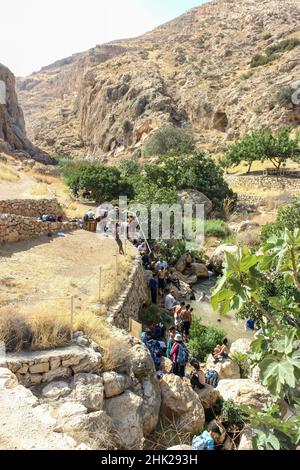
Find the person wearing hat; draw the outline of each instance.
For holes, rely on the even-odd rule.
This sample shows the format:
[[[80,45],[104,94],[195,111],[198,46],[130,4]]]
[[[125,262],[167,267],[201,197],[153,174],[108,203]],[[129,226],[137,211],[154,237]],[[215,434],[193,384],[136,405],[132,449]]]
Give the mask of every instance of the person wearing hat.
[[[174,339],[174,343],[172,347],[170,355],[173,365],[173,367],[172,372],[176,375],[183,378],[185,375],[185,371],[186,365],[188,361],[188,352],[183,340],[182,336],[178,333],[177,332]]]

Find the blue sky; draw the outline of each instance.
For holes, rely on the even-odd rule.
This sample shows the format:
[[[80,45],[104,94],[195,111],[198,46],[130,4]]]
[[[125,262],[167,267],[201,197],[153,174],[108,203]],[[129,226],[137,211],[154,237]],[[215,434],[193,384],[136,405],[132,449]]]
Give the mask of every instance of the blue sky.
[[[202,4],[206,0],[15,0],[1,3],[0,10],[0,62],[7,66],[17,75],[26,75],[56,60],[90,48],[98,44],[116,39],[134,37],[152,29],[157,26],[182,14],[189,9]]]

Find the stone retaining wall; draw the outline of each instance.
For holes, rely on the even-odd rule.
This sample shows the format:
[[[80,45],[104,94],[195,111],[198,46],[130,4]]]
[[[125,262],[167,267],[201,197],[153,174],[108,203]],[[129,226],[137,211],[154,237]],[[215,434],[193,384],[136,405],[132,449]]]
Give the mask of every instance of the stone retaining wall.
[[[14,242],[24,240],[33,239],[43,235],[47,235],[49,233],[53,233],[70,231],[78,229],[79,227],[78,223],[74,222],[45,222],[33,218],[10,214],[0,214],[0,242]]]
[[[39,217],[43,214],[50,214],[56,217],[65,215],[60,205],[56,199],[17,199],[9,200],[0,200],[0,214],[10,214],[19,215],[27,217]]]
[[[258,188],[271,189],[293,191],[300,189],[300,177],[276,176],[266,176],[262,175],[256,176],[250,175],[240,176],[236,176],[228,175],[224,177],[230,186],[241,186],[245,188],[253,189]]]
[[[30,386],[42,383],[49,383],[55,380],[70,377],[78,373],[99,372],[101,369],[101,354],[90,347],[84,348],[77,345],[73,345],[68,347],[48,351],[21,353],[16,353],[8,354],[0,361],[2,367],[6,367],[13,372],[17,376],[19,383],[25,386]]]
[[[145,277],[140,255],[139,256],[138,252],[132,266],[132,270],[128,280],[128,284],[126,288],[119,298],[117,303],[110,308],[108,321],[118,327],[124,329],[128,330],[129,326],[129,320],[130,318],[138,320],[140,307],[145,303],[150,303],[150,292]]]

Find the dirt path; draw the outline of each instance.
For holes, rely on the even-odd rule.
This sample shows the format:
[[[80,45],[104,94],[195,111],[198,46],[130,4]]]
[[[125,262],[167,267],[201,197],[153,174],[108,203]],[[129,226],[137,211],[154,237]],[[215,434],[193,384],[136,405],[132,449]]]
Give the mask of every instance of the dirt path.
[[[78,230],[63,237],[43,238],[0,246],[0,313],[10,308],[26,314],[34,316],[43,312],[48,315],[61,314],[70,309],[71,296],[74,296],[75,307],[80,310],[89,304],[98,301],[99,286],[102,294],[107,294],[107,290],[116,288],[117,272],[117,246],[114,239],[101,238],[96,234],[82,230]],[[124,259],[118,258],[118,263],[123,263]],[[123,267],[118,264],[122,272]]]
[[[53,432],[49,426],[41,421],[36,414],[33,404],[30,392],[20,385],[12,389],[0,388],[0,401],[1,405],[0,422],[0,450],[69,450],[75,447],[71,442],[63,435]]]

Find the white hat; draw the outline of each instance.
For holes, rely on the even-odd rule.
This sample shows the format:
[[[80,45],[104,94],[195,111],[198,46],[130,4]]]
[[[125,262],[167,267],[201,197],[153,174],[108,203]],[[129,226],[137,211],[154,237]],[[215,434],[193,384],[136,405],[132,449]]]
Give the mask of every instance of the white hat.
[[[178,332],[175,336],[174,340],[177,341],[182,341],[183,340],[181,334],[178,334]]]

